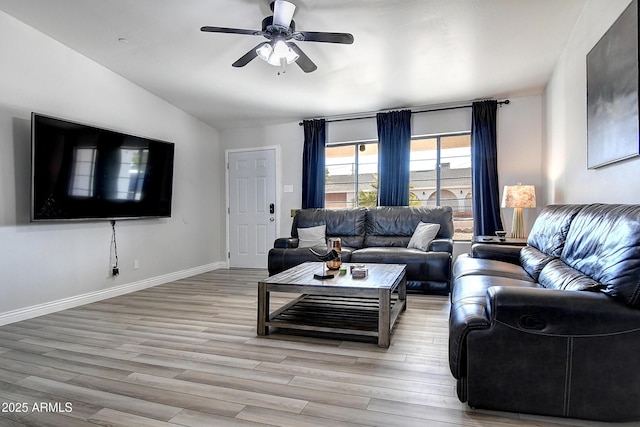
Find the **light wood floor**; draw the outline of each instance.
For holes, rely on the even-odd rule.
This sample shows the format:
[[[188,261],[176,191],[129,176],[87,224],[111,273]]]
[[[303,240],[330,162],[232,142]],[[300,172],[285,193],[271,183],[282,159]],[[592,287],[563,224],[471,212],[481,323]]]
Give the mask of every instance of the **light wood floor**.
[[[0,327],[0,426],[216,426],[231,425],[264,426],[498,426],[593,425],[598,423],[473,410],[458,401],[447,361],[448,298],[440,296],[408,295],[408,309],[401,317],[392,336],[391,347],[384,350],[371,343],[294,336],[277,333],[264,337],[256,337],[257,281],[268,274],[263,270],[219,270],[100,302]],[[291,297],[285,294],[272,294],[272,306],[280,305]]]

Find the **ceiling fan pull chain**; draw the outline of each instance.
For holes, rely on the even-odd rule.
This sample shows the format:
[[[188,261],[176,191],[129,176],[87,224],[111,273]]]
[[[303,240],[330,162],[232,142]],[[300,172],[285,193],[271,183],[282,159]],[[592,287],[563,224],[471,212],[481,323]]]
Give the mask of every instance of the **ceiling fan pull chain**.
[[[277,74],[277,75],[281,75],[286,73],[286,63],[287,65],[286,59],[281,57],[280,60],[280,65],[281,67]]]

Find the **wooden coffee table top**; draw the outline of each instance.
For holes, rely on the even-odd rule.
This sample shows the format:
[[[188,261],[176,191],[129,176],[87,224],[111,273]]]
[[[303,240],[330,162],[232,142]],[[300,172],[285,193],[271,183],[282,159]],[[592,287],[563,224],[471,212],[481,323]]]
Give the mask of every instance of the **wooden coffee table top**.
[[[393,288],[397,283],[399,278],[403,275],[407,267],[403,264],[364,264],[368,269],[368,276],[364,278],[353,278],[350,273],[349,263],[343,263],[347,270],[346,275],[339,275],[338,269],[330,272],[336,275],[331,279],[322,280],[314,279],[314,273],[321,274],[323,267],[323,263],[319,262],[306,262],[270,277],[261,282],[270,285],[280,285],[299,286],[309,293],[313,293],[313,288],[331,288],[361,290],[366,291]]]

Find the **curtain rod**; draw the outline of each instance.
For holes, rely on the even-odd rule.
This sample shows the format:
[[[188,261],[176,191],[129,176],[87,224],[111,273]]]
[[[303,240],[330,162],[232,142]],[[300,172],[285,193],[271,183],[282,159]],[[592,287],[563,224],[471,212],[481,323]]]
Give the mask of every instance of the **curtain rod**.
[[[425,109],[411,110],[412,114],[416,113],[435,112],[439,111],[452,110],[466,108],[470,108],[473,106],[470,104],[466,105],[463,105],[447,107],[435,108]],[[337,118],[331,119],[332,118],[324,119],[328,122],[336,122],[356,120],[372,118],[376,118],[376,115],[364,115],[364,116],[341,118]],[[501,101],[497,101],[498,105],[508,105],[511,101],[508,99]],[[299,122],[299,126],[303,126],[303,122]]]

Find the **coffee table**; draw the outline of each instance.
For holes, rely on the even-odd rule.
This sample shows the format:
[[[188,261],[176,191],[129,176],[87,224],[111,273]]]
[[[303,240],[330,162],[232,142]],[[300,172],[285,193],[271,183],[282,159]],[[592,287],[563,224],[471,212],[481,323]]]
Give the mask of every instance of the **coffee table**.
[[[361,279],[351,277],[349,264],[346,264],[347,274],[339,275],[337,270],[333,279],[322,280],[314,279],[314,273],[322,272],[323,264],[318,262],[306,262],[263,280],[258,283],[258,307],[257,334],[263,336],[269,334],[269,327],[275,327],[307,331],[377,337],[379,347],[389,348],[390,342],[390,334],[400,313],[406,310],[406,266],[402,264],[364,264],[368,269],[368,276]],[[281,292],[301,294],[283,306],[270,313],[270,292]]]

